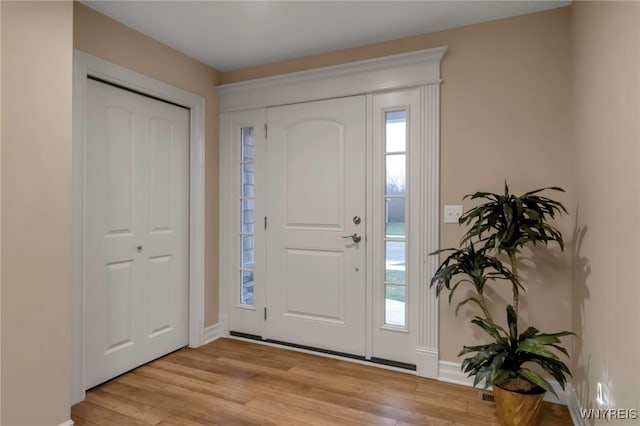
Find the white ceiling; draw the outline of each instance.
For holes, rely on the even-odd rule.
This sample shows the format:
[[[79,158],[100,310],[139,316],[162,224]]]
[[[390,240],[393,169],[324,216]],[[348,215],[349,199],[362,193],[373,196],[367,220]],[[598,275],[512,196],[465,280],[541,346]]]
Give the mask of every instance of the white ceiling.
[[[247,1],[81,1],[86,5],[169,46],[221,71],[225,71],[420,34],[545,10],[570,5],[570,1],[450,1],[443,1]]]

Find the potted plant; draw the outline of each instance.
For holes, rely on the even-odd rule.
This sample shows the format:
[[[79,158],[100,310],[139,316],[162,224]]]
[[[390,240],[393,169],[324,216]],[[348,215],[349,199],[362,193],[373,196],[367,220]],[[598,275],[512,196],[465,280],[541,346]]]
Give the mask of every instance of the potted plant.
[[[561,232],[549,223],[563,212],[568,213],[561,203],[539,195],[546,190],[565,192],[559,187],[544,188],[518,196],[510,193],[506,181],[504,194],[478,192],[463,197],[484,201],[467,212],[459,219],[459,223],[468,227],[462,239],[460,248],[439,250],[431,254],[449,253],[432,278],[430,285],[435,286],[438,297],[444,289],[449,290],[449,304],[457,289],[470,285],[473,294],[460,301],[456,308],[456,315],[461,306],[471,303],[477,305],[482,313],[470,320],[491,338],[491,343],[474,346],[464,346],[459,356],[469,355],[462,361],[462,370],[470,376],[474,376],[474,387],[483,380],[485,388],[492,385],[496,402],[497,417],[503,425],[534,425],[545,392],[548,390],[557,395],[545,377],[528,367],[536,364],[556,380],[563,390],[570,371],[557,352],[561,353],[568,357],[568,352],[561,345],[560,338],[574,333],[566,331],[555,333],[542,333],[532,326],[519,333],[518,316],[520,296],[524,288],[518,268],[518,262],[522,249],[531,245],[557,243],[563,251],[564,244]],[[506,327],[499,325],[490,314],[485,296],[485,287],[497,281],[508,282],[512,291],[512,301],[506,307]],[[498,258],[508,259],[508,266]]]

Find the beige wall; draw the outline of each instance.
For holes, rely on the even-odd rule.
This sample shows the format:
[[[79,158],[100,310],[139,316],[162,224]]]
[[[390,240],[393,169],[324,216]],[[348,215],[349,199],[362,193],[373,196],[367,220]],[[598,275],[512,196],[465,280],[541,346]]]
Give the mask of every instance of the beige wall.
[[[640,273],[638,266],[640,259],[640,51],[640,2],[574,2],[572,19],[574,63],[573,67],[575,154],[575,207],[580,213],[573,216],[579,238],[574,260],[573,300],[574,308],[574,328],[577,334],[576,349],[575,385],[583,405],[595,408],[595,391],[597,381],[607,384],[611,393],[612,408],[640,408]]]
[[[215,87],[219,76],[216,70],[172,49],[81,4],[74,2],[74,27],[73,46],[77,49],[205,97],[205,144],[205,226],[206,230],[205,243],[205,325],[212,325],[218,322],[218,155],[218,101]]]
[[[465,194],[479,190],[501,191],[505,177],[516,192],[552,185],[563,186],[569,193],[559,198],[569,205],[572,191],[571,166],[570,75],[570,8],[554,10],[356,48],[246,69],[222,73],[220,81],[227,83],[421,49],[447,45],[449,50],[442,64],[441,131],[441,204],[458,204]],[[538,266],[527,271],[529,288],[523,304],[524,316],[542,330],[553,331],[571,328],[571,295],[569,257],[555,249],[548,253],[542,252],[533,257]],[[485,337],[468,326],[471,310],[463,310],[457,319],[447,303],[441,303],[440,326],[440,359],[455,361],[463,344],[471,344]],[[456,246],[461,233],[457,225],[441,224],[441,247]],[[559,225],[568,239],[571,235],[572,218],[566,218]],[[504,311],[500,310],[495,314],[504,317]]]
[[[70,357],[71,206],[72,52],[72,2],[2,2],[2,150],[1,154],[2,228],[1,242],[2,284],[1,311],[2,353],[2,425],[57,425],[69,419]]]

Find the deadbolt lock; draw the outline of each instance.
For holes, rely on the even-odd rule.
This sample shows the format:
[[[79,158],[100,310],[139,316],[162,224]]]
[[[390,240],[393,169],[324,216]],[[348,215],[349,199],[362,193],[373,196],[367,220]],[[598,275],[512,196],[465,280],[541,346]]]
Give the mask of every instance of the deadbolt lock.
[[[361,218],[358,216],[354,216],[353,219],[353,223],[357,225],[361,223]]]

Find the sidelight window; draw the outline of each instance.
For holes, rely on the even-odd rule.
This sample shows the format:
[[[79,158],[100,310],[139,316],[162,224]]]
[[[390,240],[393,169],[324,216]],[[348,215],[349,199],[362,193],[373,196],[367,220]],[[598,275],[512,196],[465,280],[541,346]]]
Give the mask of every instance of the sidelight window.
[[[254,305],[254,290],[255,248],[254,244],[255,240],[255,226],[254,207],[255,203],[254,192],[255,177],[254,168],[254,127],[242,127],[240,130],[241,146],[241,178],[240,205],[241,209],[240,230],[240,303],[244,305]]]
[[[385,180],[384,203],[384,258],[385,269],[384,273],[385,325],[405,327],[406,323],[407,284],[406,275],[407,234],[406,230],[407,216],[407,122],[405,109],[398,111],[386,111],[385,116],[384,170]]]

